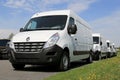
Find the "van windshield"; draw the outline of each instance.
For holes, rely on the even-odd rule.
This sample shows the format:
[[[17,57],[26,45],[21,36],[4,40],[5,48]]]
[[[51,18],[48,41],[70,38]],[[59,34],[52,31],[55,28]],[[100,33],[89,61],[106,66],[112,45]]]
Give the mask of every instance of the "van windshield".
[[[99,37],[93,37],[93,43],[95,44],[99,44]]]
[[[38,30],[63,30],[66,24],[67,18],[67,16],[65,15],[57,15],[55,16],[45,16],[41,17],[33,18],[27,23],[24,29],[24,31]]]
[[[110,43],[108,41],[107,43],[107,47],[110,47]]]

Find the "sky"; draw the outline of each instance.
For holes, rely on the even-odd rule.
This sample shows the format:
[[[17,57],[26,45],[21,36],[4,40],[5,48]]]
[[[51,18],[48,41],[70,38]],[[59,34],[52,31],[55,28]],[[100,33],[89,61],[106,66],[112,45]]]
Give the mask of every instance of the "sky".
[[[34,13],[41,12],[55,10],[61,10],[68,9],[72,10],[78,15],[88,22],[91,26],[93,33],[101,33],[105,39],[109,39],[112,43],[113,41],[117,47],[120,46],[120,10],[120,0],[0,0],[0,38],[8,38],[8,37],[10,33],[14,33],[14,34],[18,33],[18,32],[20,28],[25,26],[25,25]]]

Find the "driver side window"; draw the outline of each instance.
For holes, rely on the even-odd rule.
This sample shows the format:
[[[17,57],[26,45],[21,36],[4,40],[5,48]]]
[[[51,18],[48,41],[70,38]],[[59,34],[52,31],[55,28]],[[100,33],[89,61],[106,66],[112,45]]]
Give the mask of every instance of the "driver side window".
[[[74,25],[75,23],[74,19],[71,17],[70,16],[69,25]]]

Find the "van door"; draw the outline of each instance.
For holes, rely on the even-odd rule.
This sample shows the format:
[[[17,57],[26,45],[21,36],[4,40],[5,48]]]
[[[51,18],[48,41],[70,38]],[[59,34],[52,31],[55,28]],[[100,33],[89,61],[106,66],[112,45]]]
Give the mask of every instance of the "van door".
[[[73,43],[73,46],[74,50],[73,55],[77,55],[78,53],[77,54],[78,43],[76,34],[72,34],[70,35]],[[75,22],[74,18],[70,17],[69,22],[69,26],[76,24],[75,23]]]

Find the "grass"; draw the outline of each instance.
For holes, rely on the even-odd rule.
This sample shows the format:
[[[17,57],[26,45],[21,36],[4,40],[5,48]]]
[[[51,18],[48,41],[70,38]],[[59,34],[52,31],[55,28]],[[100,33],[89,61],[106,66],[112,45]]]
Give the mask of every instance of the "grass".
[[[47,78],[44,80],[120,80],[120,49],[118,52],[118,55],[115,57],[110,58],[99,61],[97,61],[91,64],[85,65],[82,66],[74,69],[69,70],[65,72],[61,72],[53,76]]]

